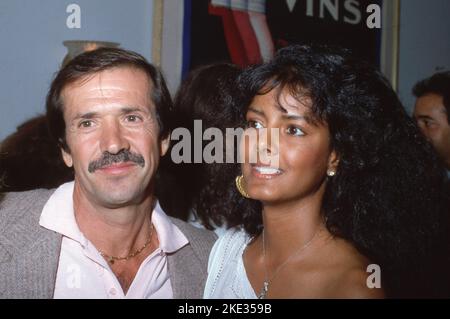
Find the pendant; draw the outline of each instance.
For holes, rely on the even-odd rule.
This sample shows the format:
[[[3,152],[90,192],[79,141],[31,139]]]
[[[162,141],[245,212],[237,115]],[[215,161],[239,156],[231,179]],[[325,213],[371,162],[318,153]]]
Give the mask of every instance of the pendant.
[[[259,295],[258,294],[258,299],[265,299],[267,294],[268,290],[269,283],[266,281],[264,281],[262,290],[261,291]]]

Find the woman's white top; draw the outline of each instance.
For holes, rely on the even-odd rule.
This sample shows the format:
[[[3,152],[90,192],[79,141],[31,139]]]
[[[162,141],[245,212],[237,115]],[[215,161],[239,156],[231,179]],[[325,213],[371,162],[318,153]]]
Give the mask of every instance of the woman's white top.
[[[248,244],[251,240],[250,236],[242,230],[236,229],[229,229],[218,239],[213,247],[209,257],[208,270],[208,276],[205,288],[204,295],[204,299],[219,299],[223,298],[230,299],[256,299],[257,297],[248,279],[243,261],[243,253]]]

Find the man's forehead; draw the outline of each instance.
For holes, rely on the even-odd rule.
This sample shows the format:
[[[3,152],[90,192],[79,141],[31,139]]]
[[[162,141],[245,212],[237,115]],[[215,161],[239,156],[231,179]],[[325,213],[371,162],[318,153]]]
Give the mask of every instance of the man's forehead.
[[[432,113],[430,112],[437,113],[446,113],[446,110],[444,105],[443,98],[442,96],[437,94],[431,93],[417,98],[415,105],[415,113],[419,112],[420,113],[426,112],[427,113]]]
[[[83,106],[87,107],[91,104],[107,103],[114,102],[123,103],[127,105],[144,105],[148,106],[152,104],[150,93],[153,88],[153,84],[149,80],[146,73],[136,68],[114,68],[116,69],[106,70],[86,76],[72,83],[67,84],[61,92],[61,96],[65,107],[69,105]]]
[[[443,105],[443,96],[435,93],[430,93],[420,97],[417,99],[417,103],[422,104],[428,106],[439,106]]]
[[[71,89],[82,88],[89,86],[104,85],[113,83],[117,85],[127,85],[130,80],[134,82],[138,82],[140,87],[144,87],[147,89],[154,87],[152,82],[144,71],[136,67],[124,66],[116,67],[85,75],[80,78],[65,85],[62,91],[63,92]]]

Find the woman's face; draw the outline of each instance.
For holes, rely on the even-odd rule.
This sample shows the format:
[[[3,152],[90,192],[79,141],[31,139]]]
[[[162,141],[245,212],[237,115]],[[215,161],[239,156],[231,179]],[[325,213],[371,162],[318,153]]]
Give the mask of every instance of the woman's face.
[[[314,121],[310,110],[311,100],[305,97],[301,103],[293,97],[287,89],[283,89],[279,96],[276,88],[265,94],[255,96],[246,113],[247,127],[246,134],[252,135],[252,130],[256,130],[258,138],[254,138],[242,143],[245,159],[242,167],[244,178],[244,187],[251,198],[267,203],[274,203],[300,200],[324,191],[325,187],[327,170],[336,170],[338,160],[335,154],[330,148],[330,137],[327,125]],[[278,133],[278,138],[262,138],[269,130],[274,136],[274,128]]]

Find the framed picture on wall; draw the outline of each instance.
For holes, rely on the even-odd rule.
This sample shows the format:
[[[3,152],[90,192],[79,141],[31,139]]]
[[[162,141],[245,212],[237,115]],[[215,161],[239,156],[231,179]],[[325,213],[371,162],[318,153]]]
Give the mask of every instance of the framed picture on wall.
[[[293,43],[320,43],[343,46],[350,49],[353,53],[377,66],[388,78],[396,89],[397,83],[399,16],[399,0],[182,0],[155,0],[153,52],[154,61],[160,64],[173,92],[188,71],[198,66],[215,62],[231,62],[241,66],[245,66],[262,62],[271,58],[276,50]]]

